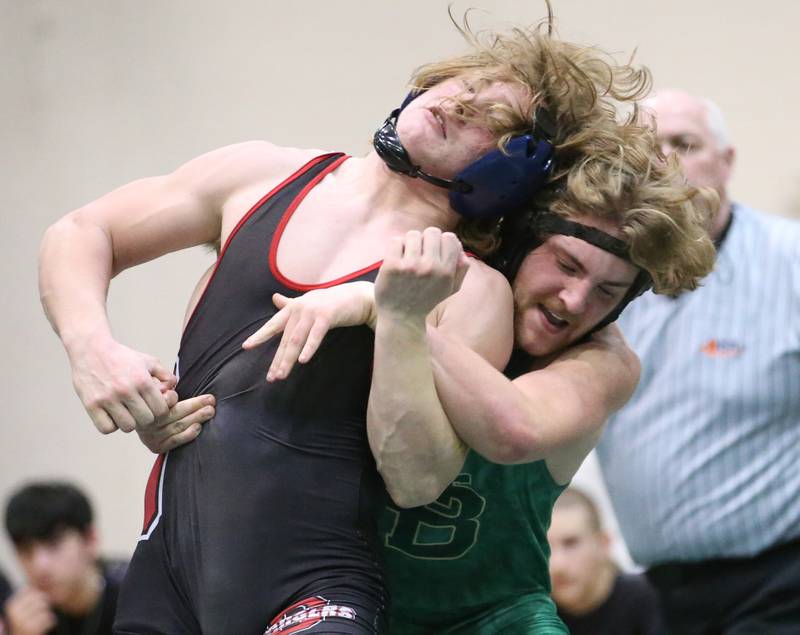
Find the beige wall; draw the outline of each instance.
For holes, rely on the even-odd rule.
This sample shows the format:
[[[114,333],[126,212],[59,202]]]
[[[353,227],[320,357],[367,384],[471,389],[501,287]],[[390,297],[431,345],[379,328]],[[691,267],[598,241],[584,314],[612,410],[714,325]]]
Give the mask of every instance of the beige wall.
[[[152,458],[132,437],[97,435],[72,392],[67,362],[39,307],[36,288],[36,251],[43,230],[65,212],[128,180],[168,170],[204,150],[246,139],[265,138],[278,143],[364,152],[373,129],[404,94],[404,84],[413,66],[461,48],[461,42],[447,21],[445,0],[300,2],[179,0],[139,2],[116,0],[1,0],[0,45],[4,81],[0,86],[0,193],[4,222],[0,238],[4,255],[2,331],[4,356],[0,380],[3,416],[0,426],[0,500],[25,478],[63,475],[84,484],[96,503],[107,550],[126,554],[133,546],[141,518],[142,490]],[[741,155],[732,191],[743,200],[774,212],[800,214],[797,153],[800,134],[794,111],[800,90],[794,65],[800,51],[789,29],[800,22],[800,5],[793,1],[685,0],[661,2],[553,0],[563,36],[626,53],[638,46],[638,59],[653,69],[657,85],[685,87],[714,97],[726,113]],[[108,306],[118,339],[170,362],[176,351],[183,308],[193,283],[211,257],[196,249],[123,274],[113,284]],[[543,13],[542,2],[472,0],[455,4],[457,11],[471,5],[487,9],[474,17],[484,27],[536,21]],[[18,575],[5,535],[0,540],[0,565]]]

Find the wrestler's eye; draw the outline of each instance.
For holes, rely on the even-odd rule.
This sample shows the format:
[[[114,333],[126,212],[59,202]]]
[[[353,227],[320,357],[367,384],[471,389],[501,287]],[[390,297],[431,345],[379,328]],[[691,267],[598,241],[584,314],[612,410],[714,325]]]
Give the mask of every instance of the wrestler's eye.
[[[577,269],[573,267],[567,263],[561,260],[557,260],[557,264],[559,268],[564,272],[571,275],[577,273]]]
[[[476,102],[479,91],[479,86],[476,81],[470,80],[465,80],[463,83],[463,89],[461,94],[461,98],[467,103],[472,104]]]
[[[602,295],[606,297],[607,298],[612,298],[615,296],[615,292],[612,290],[602,286],[601,285],[598,289]]]

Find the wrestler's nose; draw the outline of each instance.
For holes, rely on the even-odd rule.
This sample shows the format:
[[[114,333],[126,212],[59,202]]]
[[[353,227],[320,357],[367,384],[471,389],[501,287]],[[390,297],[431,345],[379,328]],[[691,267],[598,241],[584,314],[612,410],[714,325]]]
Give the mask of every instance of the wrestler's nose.
[[[566,283],[559,296],[559,298],[568,312],[573,315],[580,315],[585,311],[588,304],[589,295],[591,291],[591,283],[587,280],[573,279]]]

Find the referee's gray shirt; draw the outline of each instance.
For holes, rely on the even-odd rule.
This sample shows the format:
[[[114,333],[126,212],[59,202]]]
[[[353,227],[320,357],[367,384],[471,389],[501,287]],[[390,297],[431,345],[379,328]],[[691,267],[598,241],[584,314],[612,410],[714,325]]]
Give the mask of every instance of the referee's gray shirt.
[[[735,205],[732,223],[718,255],[716,268],[697,291],[673,299],[648,293],[631,304],[618,322],[642,362],[641,382],[630,403],[610,420],[598,448],[598,457],[626,543],[635,561],[645,566],[666,562],[752,555],[800,536],[800,224]]]

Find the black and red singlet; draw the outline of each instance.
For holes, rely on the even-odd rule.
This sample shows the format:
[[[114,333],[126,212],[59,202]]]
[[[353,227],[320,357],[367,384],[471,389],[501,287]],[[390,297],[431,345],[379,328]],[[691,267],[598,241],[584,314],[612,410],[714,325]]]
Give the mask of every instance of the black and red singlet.
[[[121,633],[198,633],[239,635],[296,632],[298,625],[329,624],[308,632],[380,633],[385,596],[382,574],[376,558],[376,512],[384,505],[386,495],[367,442],[365,421],[373,355],[373,334],[367,326],[334,329],[309,364],[298,365],[286,380],[268,384],[264,377],[280,338],[246,352],[241,343],[276,312],[271,299],[274,292],[293,297],[311,288],[285,279],[276,266],[276,252],[284,227],[306,193],[347,158],[332,153],[312,160],[259,201],[235,228],[222,251],[215,270],[184,332],[178,358],[180,399],[208,393],[216,396],[216,413],[195,441],[158,458],[147,488],[145,525],[123,589],[115,629]],[[318,287],[375,277],[379,262],[365,269]]]

